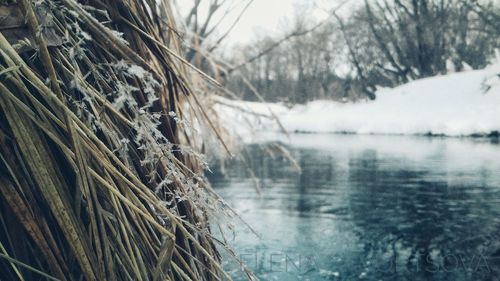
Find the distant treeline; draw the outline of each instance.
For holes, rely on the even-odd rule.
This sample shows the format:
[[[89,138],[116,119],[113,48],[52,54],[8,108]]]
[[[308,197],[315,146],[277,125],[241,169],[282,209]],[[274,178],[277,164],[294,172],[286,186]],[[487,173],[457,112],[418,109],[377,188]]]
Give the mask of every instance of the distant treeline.
[[[292,26],[279,37],[264,36],[242,48],[232,59],[234,69],[229,70],[228,88],[233,92],[248,100],[256,100],[256,92],[269,101],[281,101],[293,103],[302,103],[316,99],[353,100],[364,98],[374,99],[376,87],[396,86],[415,79],[471,68],[476,69],[485,67],[494,56],[496,48],[500,48],[500,1],[458,0],[366,0],[348,16],[339,16],[333,12],[327,21],[314,25],[308,17],[308,13],[296,17]]]

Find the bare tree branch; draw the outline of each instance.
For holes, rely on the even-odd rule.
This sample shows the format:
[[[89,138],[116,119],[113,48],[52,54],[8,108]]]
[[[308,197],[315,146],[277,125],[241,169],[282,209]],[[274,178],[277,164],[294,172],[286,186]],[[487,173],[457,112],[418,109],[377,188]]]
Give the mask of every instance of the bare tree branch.
[[[331,13],[329,17],[310,28],[305,30],[298,30],[291,33],[285,36],[281,39],[277,41],[272,44],[267,48],[260,52],[256,55],[242,63],[235,66],[234,68],[228,69],[228,73],[230,73],[237,69],[238,69],[260,58],[266,54],[270,52],[285,42],[295,37],[303,36],[309,33],[314,31],[328,22],[335,12],[351,0],[345,0],[338,5],[329,13]]]

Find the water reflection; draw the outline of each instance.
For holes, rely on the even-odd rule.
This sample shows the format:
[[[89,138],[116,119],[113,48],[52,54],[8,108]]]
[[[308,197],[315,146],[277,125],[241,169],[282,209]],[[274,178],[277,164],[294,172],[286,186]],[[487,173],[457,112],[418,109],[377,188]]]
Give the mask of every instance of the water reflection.
[[[211,176],[211,181],[218,190],[264,238],[260,241],[244,230],[234,241],[235,248],[263,280],[497,280],[500,259],[496,260],[500,246],[500,147],[484,140],[436,139],[417,137],[399,137],[295,135],[288,146],[302,168],[302,173],[297,175],[282,157],[273,158],[256,144],[247,147],[250,163],[261,183],[264,193],[262,197],[257,196],[243,166],[235,162],[230,164],[225,177],[215,174]]]

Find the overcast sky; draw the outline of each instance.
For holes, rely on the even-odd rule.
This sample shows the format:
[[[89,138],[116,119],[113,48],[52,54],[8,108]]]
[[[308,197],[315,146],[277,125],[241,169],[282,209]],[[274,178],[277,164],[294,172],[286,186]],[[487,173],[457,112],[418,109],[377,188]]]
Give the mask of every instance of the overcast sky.
[[[256,32],[263,33],[273,33],[278,32],[284,29],[291,18],[297,13],[306,12],[313,13],[315,18],[319,20],[326,17],[325,13],[317,9],[313,9],[314,3],[318,1],[326,1],[323,0],[254,0],[253,2],[231,33],[229,40],[233,43],[245,43],[254,37]],[[181,9],[181,13],[186,14],[188,9],[192,6],[192,0],[176,0]],[[229,27],[236,17],[238,13],[233,13],[233,15],[228,17],[221,28]],[[337,0],[327,0],[328,3],[337,2]]]
[[[297,0],[254,0],[254,1],[235,28],[232,33],[232,40],[239,42],[244,42],[254,35],[255,32],[275,32],[281,28],[280,23],[284,26],[287,17],[291,17],[294,13],[294,3],[296,4]]]

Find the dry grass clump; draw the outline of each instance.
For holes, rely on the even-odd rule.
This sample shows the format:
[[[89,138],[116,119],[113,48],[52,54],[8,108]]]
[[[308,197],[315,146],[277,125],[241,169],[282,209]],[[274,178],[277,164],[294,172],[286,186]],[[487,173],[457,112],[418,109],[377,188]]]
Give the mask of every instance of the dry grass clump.
[[[37,1],[19,0],[14,3],[1,2],[0,73],[0,280],[212,280],[231,279],[223,270],[209,229],[207,212],[219,212],[220,201],[208,187],[203,176],[204,160],[193,148],[196,135],[185,118],[207,117],[191,88],[188,70],[193,68],[178,56],[179,44],[168,0],[45,0]]]

